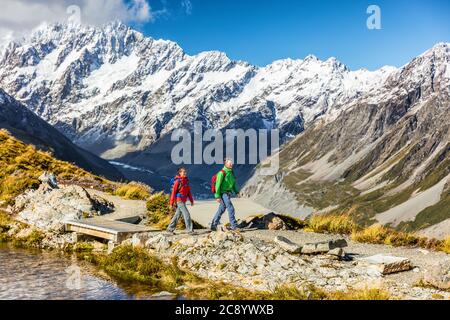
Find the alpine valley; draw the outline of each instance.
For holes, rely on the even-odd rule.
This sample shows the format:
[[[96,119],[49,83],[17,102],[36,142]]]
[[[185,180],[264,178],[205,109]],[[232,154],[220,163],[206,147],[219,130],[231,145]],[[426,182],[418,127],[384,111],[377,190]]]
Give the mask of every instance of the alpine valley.
[[[281,213],[295,213],[305,216],[317,211],[351,213],[362,225],[378,222],[409,230],[418,230],[438,237],[450,233],[450,48],[448,43],[439,43],[401,68],[384,67],[376,71],[361,70],[353,71],[334,58],[322,61],[311,55],[302,60],[282,59],[262,68],[245,62],[230,60],[224,53],[214,51],[188,55],[174,42],[149,38],[118,21],[97,27],[68,24],[55,24],[42,26],[27,37],[1,46],[0,63],[0,88],[17,101],[17,107],[23,104],[78,146],[113,163],[130,179],[143,179],[156,188],[168,187],[166,177],[173,174],[175,166],[170,162],[170,153],[174,143],[170,141],[171,132],[177,128],[192,128],[194,121],[202,121],[204,128],[280,129],[283,144],[276,156],[280,157],[280,171],[274,177],[257,174],[265,164],[243,168],[240,182],[245,184],[244,192],[267,207]],[[194,177],[193,185],[205,185],[217,167],[192,166],[190,175]]]

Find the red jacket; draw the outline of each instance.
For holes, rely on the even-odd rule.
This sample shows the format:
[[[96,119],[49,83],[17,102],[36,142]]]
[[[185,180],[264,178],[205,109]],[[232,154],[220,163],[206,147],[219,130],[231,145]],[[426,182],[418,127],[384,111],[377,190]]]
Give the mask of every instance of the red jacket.
[[[172,192],[170,199],[170,205],[172,205],[176,202],[183,201],[185,204],[188,198],[193,205],[194,202],[192,194],[190,189],[188,177],[184,177],[176,176],[175,179]]]

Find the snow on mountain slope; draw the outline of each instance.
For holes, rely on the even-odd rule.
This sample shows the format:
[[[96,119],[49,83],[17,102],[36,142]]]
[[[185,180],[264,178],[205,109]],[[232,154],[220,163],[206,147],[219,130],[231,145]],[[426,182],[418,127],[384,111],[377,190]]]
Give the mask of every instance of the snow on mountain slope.
[[[283,136],[299,133],[317,118],[325,114],[332,114],[364,95],[377,90],[396,69],[388,67],[372,72],[366,70],[352,71],[333,57],[323,62],[311,55],[302,60],[280,60],[261,68],[239,61],[232,61],[224,53],[213,51],[189,56],[174,42],[149,38],[119,22],[114,22],[99,28],[84,26],[58,24],[41,27],[28,38],[7,45],[0,59],[0,86],[22,102],[78,144],[108,158],[119,158],[133,151],[145,150],[175,128],[190,126],[194,120],[201,120],[208,127],[223,128],[239,125],[250,127],[275,127],[281,129]]]
[[[289,195],[294,212],[306,216],[315,211],[329,211],[337,213],[351,213],[357,221],[363,224],[378,222],[407,230],[425,229],[432,225],[449,226],[444,221],[450,219],[450,122],[450,44],[440,43],[389,75],[380,87],[376,86],[367,94],[349,103],[343,108],[335,108],[283,147],[279,153],[280,169],[275,176],[262,176],[256,172],[246,185],[245,192],[249,195],[261,200],[266,207],[277,208],[263,201]],[[450,230],[432,230],[440,232],[450,236]],[[312,209],[305,212],[304,207]]]
[[[116,180],[121,180],[125,177],[113,166],[106,161],[86,151],[75,145],[66,137],[13,98],[0,89],[0,128],[7,130],[16,138],[28,144],[32,144],[39,149],[51,152],[54,157],[73,163],[93,173],[107,177]]]

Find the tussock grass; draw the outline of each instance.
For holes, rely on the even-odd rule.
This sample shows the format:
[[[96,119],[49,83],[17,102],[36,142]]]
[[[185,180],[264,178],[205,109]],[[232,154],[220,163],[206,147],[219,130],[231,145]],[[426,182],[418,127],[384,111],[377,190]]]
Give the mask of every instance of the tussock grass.
[[[376,288],[365,288],[367,289],[352,290],[345,292],[336,292],[328,294],[328,298],[332,300],[390,300],[391,298],[390,294],[386,291],[382,289]]]
[[[168,226],[172,218],[174,213],[170,210],[169,206],[170,196],[162,192],[158,193],[154,194],[147,200],[148,221],[151,226],[161,229],[166,229]],[[180,221],[181,224],[181,218]]]
[[[12,242],[15,247],[24,248],[40,248],[42,244],[42,240],[45,238],[44,234],[40,231],[36,229],[35,229],[26,237],[21,238],[13,237]]]
[[[94,175],[67,162],[56,160],[50,153],[41,151],[14,138],[5,129],[0,129],[0,200],[3,200],[6,205],[12,203],[15,197],[27,189],[33,188],[37,188],[39,185],[38,177],[45,171],[49,171],[54,173],[62,180],[72,180],[74,183],[79,179],[91,181],[95,184],[101,183],[108,184],[108,181],[100,177]]]
[[[12,222],[12,221],[9,215],[6,213],[0,210],[0,243],[7,242],[11,239],[7,233],[10,229],[10,225]]]
[[[446,238],[443,242],[442,247],[442,251],[443,251],[450,254],[450,236]]]
[[[164,263],[144,249],[138,248],[134,248],[130,246],[119,246],[109,255],[91,255],[90,258],[93,263],[108,274],[119,281],[128,283],[137,282],[150,285],[156,289],[169,290],[169,291],[182,284],[181,279],[184,273],[173,264],[169,265]]]
[[[319,233],[324,233],[324,232],[340,234],[350,234],[358,228],[357,224],[353,221],[349,215],[313,215],[307,222],[307,228],[311,231]]]
[[[358,231],[352,232],[351,239],[355,241],[364,243],[381,244],[389,245],[397,247],[399,246],[414,247],[421,247],[429,249],[444,251],[444,241],[433,239],[429,239],[424,237],[420,237],[414,234],[395,230],[387,227],[376,224]]]
[[[130,183],[122,185],[113,192],[113,194],[122,197],[126,199],[137,200],[147,200],[151,197],[152,190],[149,186],[143,183],[137,182],[130,182]]]
[[[147,212],[148,224],[151,226],[162,230],[167,228],[171,220],[175,213],[175,209],[170,210],[169,205],[170,199],[169,195],[161,192],[151,195],[147,202]],[[180,219],[177,225],[177,229],[185,229],[184,219]],[[194,229],[203,229],[204,227],[199,224],[195,221],[193,221]]]
[[[392,228],[376,224],[364,228],[357,225],[352,219],[350,215],[342,215],[333,214],[329,215],[313,215],[308,221],[304,231],[310,231],[319,233],[348,234],[352,240],[358,242],[362,243],[381,244],[393,246],[420,247],[450,253],[450,237],[445,241],[417,236],[416,234],[407,232],[398,231]]]

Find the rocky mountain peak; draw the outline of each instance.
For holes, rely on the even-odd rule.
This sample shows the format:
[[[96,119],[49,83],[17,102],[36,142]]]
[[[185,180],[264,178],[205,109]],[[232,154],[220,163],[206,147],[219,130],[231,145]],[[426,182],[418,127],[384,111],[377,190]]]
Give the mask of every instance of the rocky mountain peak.
[[[99,27],[58,24],[46,26],[35,32],[32,37],[12,44],[0,58],[0,86],[62,132],[76,143],[104,157],[115,159],[150,148],[174,129],[199,120],[211,127],[222,128],[239,125],[244,127],[263,128],[268,126],[282,129],[283,137],[297,134],[321,117],[336,116],[368,95],[375,101],[390,97],[387,93],[399,87],[398,83],[414,83],[417,76],[430,78],[431,67],[412,72],[426,63],[412,62],[410,70],[387,67],[374,71],[362,70],[352,71],[334,57],[323,61],[311,54],[302,60],[283,59],[263,67],[258,67],[245,62],[232,61],[224,52],[211,51],[189,56],[174,42],[147,37],[118,21]],[[433,49],[439,52],[447,51],[445,43]]]

